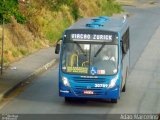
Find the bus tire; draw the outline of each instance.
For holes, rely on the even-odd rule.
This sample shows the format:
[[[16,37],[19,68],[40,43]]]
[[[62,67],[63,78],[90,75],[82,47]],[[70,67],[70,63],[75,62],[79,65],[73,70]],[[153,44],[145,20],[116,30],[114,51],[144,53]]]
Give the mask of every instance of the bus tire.
[[[119,101],[116,99],[111,99],[111,103],[117,103]]]
[[[125,83],[122,89],[122,92],[126,92],[126,80]]]
[[[125,83],[123,87],[122,92],[126,92],[126,83],[128,76],[128,67],[126,71]]]
[[[73,99],[69,97],[65,97],[65,102],[68,103],[73,101]]]
[[[121,85],[121,92],[125,92],[126,90],[126,77],[124,81],[125,82],[123,87],[122,82]],[[123,76],[122,79],[123,81]]]

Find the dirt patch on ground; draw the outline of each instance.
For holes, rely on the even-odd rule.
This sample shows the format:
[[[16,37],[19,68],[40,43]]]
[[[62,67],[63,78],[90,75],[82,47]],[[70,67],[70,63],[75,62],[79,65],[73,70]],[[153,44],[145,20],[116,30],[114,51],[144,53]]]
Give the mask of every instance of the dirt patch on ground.
[[[115,0],[122,5],[129,5],[130,6],[131,5],[132,6],[136,5],[136,0]]]
[[[134,6],[138,8],[146,8],[160,6],[160,2],[156,2],[155,0],[149,0],[141,2],[138,0],[115,0],[122,5],[127,6]]]
[[[158,2],[153,1],[155,0],[150,0],[150,1],[143,3],[139,3],[138,1],[136,6],[140,8],[147,8],[160,6],[160,3]]]

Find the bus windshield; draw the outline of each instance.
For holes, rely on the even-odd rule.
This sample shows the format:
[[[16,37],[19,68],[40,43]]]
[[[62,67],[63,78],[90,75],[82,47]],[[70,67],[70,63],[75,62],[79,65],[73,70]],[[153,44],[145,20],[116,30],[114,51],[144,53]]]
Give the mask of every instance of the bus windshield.
[[[65,43],[63,44],[62,55],[62,68],[63,72],[72,74],[89,75],[113,75],[117,73],[118,59],[118,45],[111,45],[103,43],[99,44],[91,43],[87,44],[74,42],[69,42],[71,43]]]

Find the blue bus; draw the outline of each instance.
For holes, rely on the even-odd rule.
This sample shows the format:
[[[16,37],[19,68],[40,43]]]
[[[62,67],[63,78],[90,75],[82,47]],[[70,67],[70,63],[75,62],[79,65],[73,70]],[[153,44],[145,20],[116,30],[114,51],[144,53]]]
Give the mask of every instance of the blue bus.
[[[120,93],[126,91],[126,81],[128,76],[129,70],[129,58],[130,54],[129,47],[129,26],[126,17],[115,17],[99,16],[101,17],[87,18],[83,18],[67,29],[64,32],[61,40],[57,41],[55,52],[56,54],[60,53],[59,70],[59,96],[65,97],[65,101],[70,101],[74,99],[105,99],[110,100],[115,104],[120,97]]]

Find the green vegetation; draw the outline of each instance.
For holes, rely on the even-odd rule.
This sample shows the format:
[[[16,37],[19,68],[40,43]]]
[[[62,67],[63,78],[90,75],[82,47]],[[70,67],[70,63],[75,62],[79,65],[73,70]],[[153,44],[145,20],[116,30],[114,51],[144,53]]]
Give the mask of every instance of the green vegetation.
[[[101,3],[102,9],[102,13],[103,15],[107,15],[112,16],[113,13],[118,13],[122,11],[123,11],[119,4],[113,3],[116,1],[112,0],[102,0]]]
[[[36,0],[34,0],[31,7],[27,10],[29,10],[31,14],[28,16],[31,21],[29,21],[33,24],[30,26],[34,26],[36,28],[34,30],[30,27],[33,31],[36,29],[36,33],[43,36],[49,40],[52,43],[60,37],[65,28],[66,28],[76,21],[78,19],[82,17],[86,17],[97,16],[105,15],[110,16],[114,13],[118,13],[122,11],[123,11],[120,5],[113,0],[40,0],[36,2]],[[43,8],[42,6],[43,4]]]
[[[14,16],[16,18],[17,22],[21,23],[25,23],[26,21],[26,17],[20,13],[19,9],[18,8],[18,0],[1,0],[0,3],[0,21],[2,24],[2,20],[4,17],[4,21],[7,23],[10,22],[11,18],[11,16]]]
[[[3,14],[7,24],[5,26],[5,61],[6,63],[15,61],[16,60],[37,50],[41,48],[47,47],[50,45],[54,45],[56,41],[60,38],[64,30],[80,18],[85,17],[104,16],[110,16],[114,14],[115,13],[119,13],[123,11],[120,5],[113,0],[26,0],[26,3],[18,3],[18,0],[1,0],[0,3],[0,20],[2,20]],[[0,39],[1,42],[1,37]],[[1,36],[1,32],[0,35]]]

